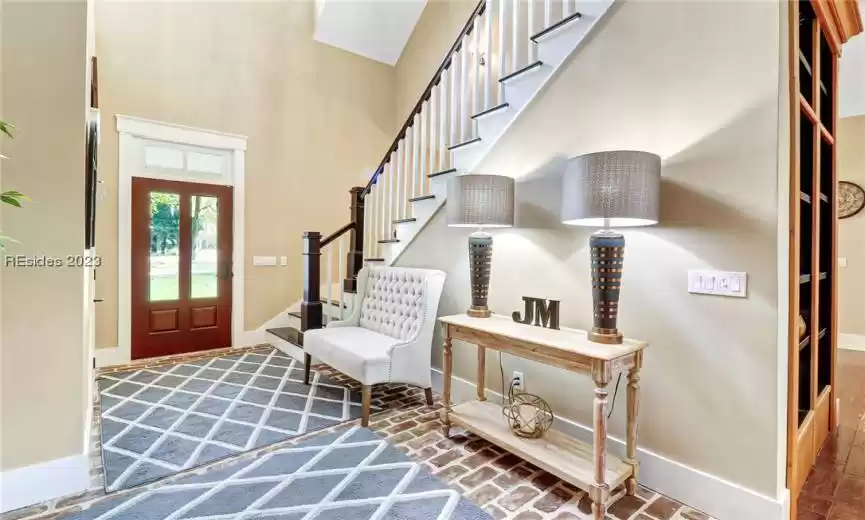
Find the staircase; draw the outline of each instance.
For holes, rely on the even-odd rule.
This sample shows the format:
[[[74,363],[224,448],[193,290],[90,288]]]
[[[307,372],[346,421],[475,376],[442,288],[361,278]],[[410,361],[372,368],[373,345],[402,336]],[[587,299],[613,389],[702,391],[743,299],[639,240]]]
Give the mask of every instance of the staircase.
[[[446,201],[448,179],[472,171],[573,52],[613,4],[614,0],[585,1],[559,0],[480,0],[366,186],[351,189],[350,222],[326,238],[317,232],[304,232],[304,298],[266,325],[270,342],[288,354],[301,360],[303,331],[324,326],[329,319],[338,319],[350,312],[356,287],[356,275],[363,265],[392,265]]]

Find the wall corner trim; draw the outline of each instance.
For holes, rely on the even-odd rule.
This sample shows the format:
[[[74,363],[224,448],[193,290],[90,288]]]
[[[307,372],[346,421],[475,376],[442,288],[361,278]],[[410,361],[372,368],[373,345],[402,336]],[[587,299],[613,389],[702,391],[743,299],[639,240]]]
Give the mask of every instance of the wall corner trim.
[[[719,520],[789,520],[789,492],[785,489],[780,497],[772,498],[747,489],[718,477],[669,459],[638,446],[638,455],[640,462],[640,484],[705,512]],[[585,442],[592,442],[593,429],[570,419],[557,416],[552,428]],[[452,386],[452,400],[457,403],[476,398],[476,384],[454,376]],[[614,437],[609,437],[607,444],[609,451],[621,455],[625,452],[625,442]],[[442,392],[443,373],[434,367],[431,372],[434,390]],[[487,388],[486,395],[491,402],[501,402],[503,396]]]
[[[861,351],[865,351],[865,335],[842,333],[840,333],[838,343],[839,348],[847,350]]]
[[[84,454],[78,454],[33,465],[4,471],[0,475],[0,514],[16,509],[87,490],[90,484],[89,473],[89,458]]]

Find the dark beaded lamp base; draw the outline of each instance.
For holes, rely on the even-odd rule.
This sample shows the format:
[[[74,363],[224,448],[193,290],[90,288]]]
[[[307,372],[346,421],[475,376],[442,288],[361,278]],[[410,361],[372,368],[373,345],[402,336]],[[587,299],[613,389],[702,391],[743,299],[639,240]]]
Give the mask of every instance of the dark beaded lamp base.
[[[593,308],[594,312],[593,327],[588,334],[588,339],[593,342],[609,344],[622,344],[623,336],[617,329],[617,321],[625,243],[624,236],[613,231],[603,230],[593,233],[590,238]]]
[[[491,313],[487,306],[487,300],[491,270],[492,238],[488,233],[478,231],[469,235],[469,250],[471,297],[471,304],[467,312],[470,317],[489,318]]]

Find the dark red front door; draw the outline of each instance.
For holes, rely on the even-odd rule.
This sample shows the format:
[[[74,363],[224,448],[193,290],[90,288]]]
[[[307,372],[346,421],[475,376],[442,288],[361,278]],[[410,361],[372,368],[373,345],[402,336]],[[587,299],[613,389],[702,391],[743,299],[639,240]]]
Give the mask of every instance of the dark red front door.
[[[232,233],[233,187],[141,178],[133,178],[132,184],[131,265],[132,358],[136,359],[228,347],[231,343],[232,264]]]

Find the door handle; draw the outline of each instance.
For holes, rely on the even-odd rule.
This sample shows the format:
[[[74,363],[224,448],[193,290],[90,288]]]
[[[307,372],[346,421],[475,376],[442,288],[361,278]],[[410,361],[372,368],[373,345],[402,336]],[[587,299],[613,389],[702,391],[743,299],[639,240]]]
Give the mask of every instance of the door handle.
[[[230,267],[228,262],[221,262],[218,277],[219,279],[224,280],[228,279],[231,275]]]

